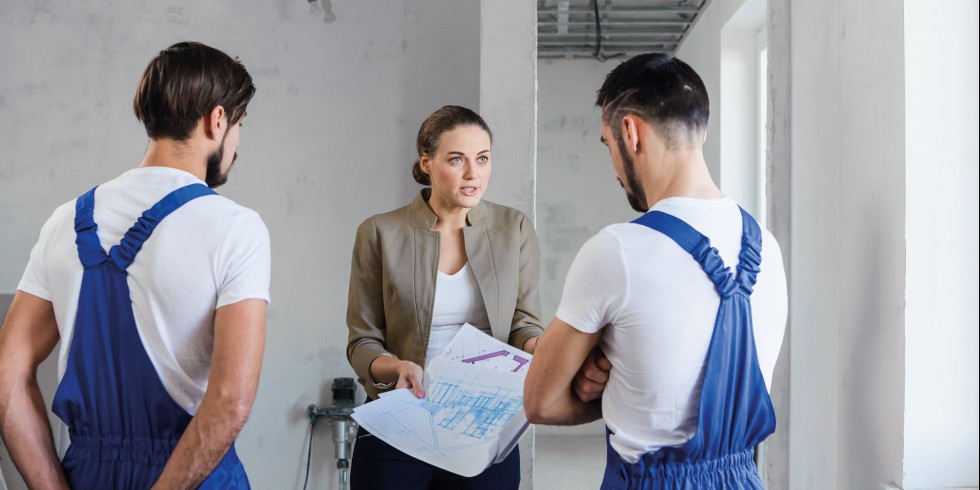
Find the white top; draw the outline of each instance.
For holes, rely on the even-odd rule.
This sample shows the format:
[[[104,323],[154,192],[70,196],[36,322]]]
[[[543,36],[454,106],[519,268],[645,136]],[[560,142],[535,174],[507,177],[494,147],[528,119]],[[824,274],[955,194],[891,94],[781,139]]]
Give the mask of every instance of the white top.
[[[270,248],[268,230],[258,214],[222,196],[214,195],[194,199],[175,211],[161,222],[136,256],[128,271],[128,281],[137,328],[148,355],[171,397],[190,414],[194,414],[204,395],[211,363],[214,313],[217,308],[247,299],[269,300]],[[60,334],[59,381],[64,374],[72,336],[83,270],[76,251],[74,226],[75,204],[73,200],[57,208],[42,229],[18,289],[52,302]],[[117,244],[139,216],[171,191],[189,184],[203,182],[187,172],[171,168],[150,167],[133,169],[98,187],[95,196],[94,219],[98,227],[98,236],[105,250]]]
[[[611,445],[626,462],[635,463],[642,454],[686,442],[694,435],[703,370],[720,299],[711,281],[691,255],[665,235],[642,225],[627,223],[607,226],[583,245],[570,268],[557,316],[578,330],[591,333],[604,329],[600,344],[613,366],[602,400],[603,417],[612,434]],[[769,388],[787,317],[787,294],[784,270],[779,247],[772,235],[763,228],[762,262],[751,299],[755,339],[761,371]],[[652,208],[678,217],[709,238],[728,268],[735,271],[741,246],[742,220],[737,204],[728,197],[719,199],[669,198],[659,202]]]
[[[426,364],[439,355],[452,340],[463,324],[469,323],[490,335],[489,321],[484,302],[474,273],[468,263],[451,276],[440,271],[437,275],[433,312],[426,357]]]

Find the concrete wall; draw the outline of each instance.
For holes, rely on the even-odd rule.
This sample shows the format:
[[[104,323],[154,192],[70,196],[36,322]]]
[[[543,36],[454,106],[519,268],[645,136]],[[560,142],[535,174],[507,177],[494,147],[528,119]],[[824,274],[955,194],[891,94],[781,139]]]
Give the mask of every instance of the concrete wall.
[[[791,117],[792,113],[791,53],[790,0],[770,0],[768,4],[767,31],[766,116],[766,170],[765,182],[767,226],[780,244],[789,288],[789,298],[793,297],[792,281],[793,273],[793,260],[791,219],[792,211]],[[770,392],[777,418],[777,430],[762,446],[760,472],[767,487],[773,490],[789,490],[789,460],[790,428],[793,416],[790,410],[791,385],[790,380],[792,325],[790,321],[785,332],[779,358],[775,368]]]
[[[586,59],[568,60],[543,60],[539,62],[538,129],[538,229],[542,253],[542,304],[544,316],[550,321],[558,307],[566,274],[575,255],[587,239],[609,224],[631,220],[638,215],[630,207],[612,169],[608,150],[600,141],[601,133],[600,110],[594,106],[595,95],[607,75],[620,61],[612,60],[605,62]]]
[[[714,106],[720,108],[716,115],[720,120],[720,134],[716,135],[720,142],[720,184],[723,192],[736,200],[744,208],[761,222],[765,224],[764,199],[760,200],[758,163],[760,138],[764,145],[765,139],[760,137],[758,115],[759,93],[759,49],[758,42],[760,31],[765,31],[766,21],[766,0],[745,0],[721,28],[720,51],[720,100],[715,101]]]
[[[788,402],[792,409],[780,414],[780,429],[764,446],[762,471],[770,488],[941,488],[977,485],[977,357],[976,256],[976,119],[961,107],[977,107],[977,7],[969,2],[844,2],[834,3],[769,1],[769,226],[783,243],[791,293],[791,331],[780,362],[789,359],[793,390],[779,384],[779,366],[772,393],[777,409]],[[746,113],[747,88],[732,82],[731,74],[748,71],[729,55],[752,42],[737,24],[747,2],[713,2],[678,53],[704,76],[713,100],[713,118],[720,118],[720,181],[727,194],[738,195],[740,172],[726,166],[745,138],[725,123],[737,112]],[[952,244],[964,248],[961,253],[935,255]]]
[[[161,49],[179,40],[197,39],[240,57],[254,77],[259,92],[250,106],[237,165],[222,193],[260,212],[271,230],[273,251],[272,306],[269,311],[267,348],[257,401],[237,446],[256,488],[298,488],[302,483],[310,431],[304,409],[309,403],[329,404],[331,378],[353,375],[345,359],[346,329],[344,320],[351,245],[356,225],[369,215],[404,205],[419,189],[408,172],[414,157],[414,137],[423,118],[443,104],[458,104],[488,111],[491,125],[533,128],[533,111],[506,117],[494,101],[481,101],[480,88],[517,69],[525,74],[505,84],[515,100],[533,101],[533,54],[518,58],[512,47],[498,46],[494,77],[483,71],[481,16],[494,16],[497,30],[507,6],[490,2],[443,0],[424,2],[333,0],[334,23],[310,17],[303,0],[182,3],[140,1],[118,2],[42,4],[24,1],[0,3],[0,165],[0,292],[13,292],[42,223],[56,206],[140,163],[147,141],[132,113],[131,98],[143,67]],[[494,186],[517,185],[533,174],[533,142],[507,147],[495,171]],[[328,426],[318,427],[310,486],[322,488],[334,480],[333,453]],[[492,195],[496,201],[530,210],[528,193]],[[529,16],[509,18],[524,37],[535,19],[532,6]],[[500,170],[506,160],[513,170]]]
[[[902,5],[883,0],[847,0],[838,3],[794,2],[790,14],[792,95],[791,99],[792,179],[791,361],[790,488],[869,488],[901,482],[904,412],[905,206],[904,94],[903,17]]]
[[[480,112],[494,132],[493,165],[492,183],[486,194],[486,199],[515,207],[534,218],[536,183],[536,91],[537,87],[536,56],[537,13],[534,3],[521,0],[482,0],[481,5],[480,50]]]
[[[933,2],[905,1],[905,144],[907,272],[905,322],[905,392],[904,489],[967,487],[978,486],[978,321],[978,182],[978,124],[975,112],[978,105],[978,8],[975,2],[951,1]]]
[[[537,14],[535,3],[520,0],[481,0],[480,5],[480,53],[479,92],[480,112],[494,133],[492,178],[484,198],[519,209],[535,220],[536,186],[536,90],[537,86],[536,55]],[[520,441],[522,482],[520,486],[521,490],[533,488],[534,442],[535,429],[531,428]]]
[[[722,148],[721,114],[722,108],[722,75],[721,71],[722,29],[746,0],[713,0],[701,15],[678,50],[676,56],[692,66],[705,83],[711,105],[711,113],[708,126],[708,136],[704,148],[704,155],[711,175],[720,186],[725,186],[720,165],[723,159]]]
[[[538,63],[539,84],[538,105],[537,227],[542,255],[541,298],[545,323],[553,318],[559,304],[566,275],[575,255],[586,240],[607,225],[634,219],[638,214],[630,208],[623,191],[615,178],[607,148],[600,141],[601,133],[600,110],[594,106],[595,94],[608,74],[621,60],[600,61],[585,59],[568,60],[543,60]],[[600,422],[574,427],[555,427],[539,426],[536,431],[541,434],[591,434],[598,438],[604,437],[604,425]]]

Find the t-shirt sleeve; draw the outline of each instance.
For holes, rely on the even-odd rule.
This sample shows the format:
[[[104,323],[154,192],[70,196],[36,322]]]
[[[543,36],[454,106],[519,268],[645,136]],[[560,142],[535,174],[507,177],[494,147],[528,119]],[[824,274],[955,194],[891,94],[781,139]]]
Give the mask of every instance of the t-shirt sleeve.
[[[585,333],[593,333],[614,322],[623,308],[629,293],[629,284],[620,243],[614,235],[607,230],[603,230],[586,242],[576,256],[567,275],[561,300],[556,316],[576,329]]]
[[[271,253],[268,229],[257,213],[251,212],[242,214],[232,226],[222,245],[219,263],[219,282],[216,308],[239,302],[248,299],[260,299],[270,303],[269,287],[271,272]]]
[[[26,269],[16,289],[49,301],[52,300],[47,277],[47,263],[46,250],[51,239],[52,231],[57,216],[57,212],[43,225],[37,242],[32,249]]]

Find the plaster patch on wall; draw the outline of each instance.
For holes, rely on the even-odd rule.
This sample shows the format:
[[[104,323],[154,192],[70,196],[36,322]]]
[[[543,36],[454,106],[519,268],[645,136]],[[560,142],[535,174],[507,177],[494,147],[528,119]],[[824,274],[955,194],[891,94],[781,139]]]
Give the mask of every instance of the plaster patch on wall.
[[[166,12],[167,20],[172,23],[180,25],[188,25],[188,17],[186,13],[183,8],[174,6],[166,8]]]

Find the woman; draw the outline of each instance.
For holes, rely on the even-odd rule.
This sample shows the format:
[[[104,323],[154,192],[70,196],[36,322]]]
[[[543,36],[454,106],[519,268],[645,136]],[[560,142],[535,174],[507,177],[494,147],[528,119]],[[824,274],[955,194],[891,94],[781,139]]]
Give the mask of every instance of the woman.
[[[538,287],[539,253],[536,235],[529,219],[519,211],[482,200],[491,172],[490,148],[492,136],[487,124],[473,111],[459,106],[444,106],[422,123],[417,140],[418,157],[411,171],[416,181],[427,187],[407,206],[369,218],[358,227],[353,254],[347,320],[349,329],[348,358],[371,400],[390,389],[410,388],[416,396],[423,397],[423,366],[446,346],[465,322],[511,345],[533,353],[541,329]],[[521,477],[518,450],[473,478],[461,477],[408,456],[361,429],[352,457],[351,484],[354,489],[517,488]]]

